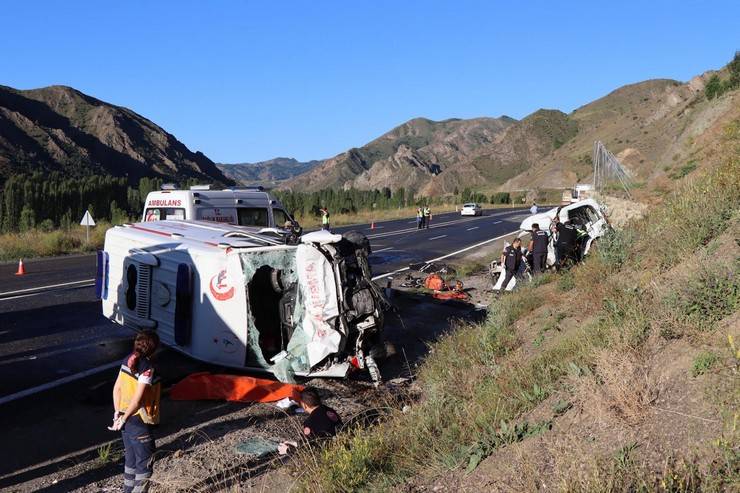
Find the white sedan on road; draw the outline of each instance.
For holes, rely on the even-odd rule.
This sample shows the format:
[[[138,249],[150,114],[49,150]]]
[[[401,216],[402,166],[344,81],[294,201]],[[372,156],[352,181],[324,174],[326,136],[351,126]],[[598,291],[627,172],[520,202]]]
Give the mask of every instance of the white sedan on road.
[[[479,204],[475,203],[467,203],[462,206],[462,208],[460,212],[461,216],[478,216],[482,215],[482,209]]]

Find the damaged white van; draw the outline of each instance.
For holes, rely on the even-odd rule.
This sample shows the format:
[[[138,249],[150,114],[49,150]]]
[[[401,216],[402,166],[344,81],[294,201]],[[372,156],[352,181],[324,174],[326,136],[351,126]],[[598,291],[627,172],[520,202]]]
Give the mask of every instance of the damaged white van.
[[[584,256],[588,253],[594,241],[606,234],[610,227],[604,209],[595,199],[585,199],[572,204],[551,209],[542,213],[532,215],[523,220],[520,226],[521,236],[528,234],[534,224],[538,224],[541,229],[547,230],[557,214],[560,221],[564,222],[569,220],[577,222],[588,234],[583,251]],[[555,265],[555,257],[554,238],[551,237],[548,249],[547,267]]]
[[[387,302],[372,280],[367,258],[370,253],[369,241],[359,233],[337,235],[322,231],[304,235],[297,246],[285,245],[281,239],[262,233],[258,229],[199,221],[164,221],[113,226],[106,234],[104,250],[98,252],[96,292],[102,303],[103,314],[116,323],[136,329],[150,328],[156,330],[162,342],[196,359],[229,367],[271,372],[282,381],[293,381],[293,376],[345,377],[352,366],[367,369],[376,385],[381,379],[374,354],[382,347],[383,311]]]

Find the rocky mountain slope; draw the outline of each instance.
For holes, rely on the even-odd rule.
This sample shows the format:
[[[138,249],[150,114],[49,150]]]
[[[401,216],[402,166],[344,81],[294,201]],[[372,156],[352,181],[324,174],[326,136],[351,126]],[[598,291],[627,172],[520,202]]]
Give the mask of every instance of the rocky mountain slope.
[[[325,161],[314,169],[282,184],[284,188],[309,191],[336,187],[365,189],[406,187],[426,195],[442,195],[468,186],[480,191],[505,191],[571,187],[576,183],[590,179],[592,172],[592,150],[595,141],[599,140],[622,161],[643,195],[673,187],[676,179],[703,165],[695,158],[704,146],[713,144],[721,128],[740,114],[740,97],[737,90],[731,90],[715,98],[707,99],[704,89],[712,74],[728,75],[726,68],[718,72],[710,71],[685,83],[666,79],[657,79],[624,86],[599,99],[566,114],[556,110],[539,110],[519,121],[510,118],[433,121],[420,118],[409,121],[362,147],[354,148]]]
[[[354,148],[325,161],[314,169],[286,183],[284,187],[298,190],[316,190],[329,187],[337,187],[369,189],[387,186],[419,189],[458,164],[479,154],[480,150],[496,142],[507,128],[514,124],[516,120],[506,117],[494,118],[479,118],[467,120],[454,119],[437,122],[422,118],[417,118],[403,124],[360,148]]]
[[[306,172],[321,164],[322,161],[314,160],[306,162],[300,162],[292,158],[287,158],[279,157],[270,160],[252,163],[221,164],[217,164],[218,168],[229,178],[242,185],[260,185],[269,187],[273,187],[289,179]]]
[[[22,173],[59,171],[68,176],[81,176],[93,174],[105,174],[128,177],[133,180],[146,176],[182,180],[193,178],[205,181],[227,183],[232,182],[203,153],[191,151],[173,136],[152,122],[128,109],[103,102],[69,87],[55,86],[31,90],[20,90],[0,85],[0,182],[12,174]]]

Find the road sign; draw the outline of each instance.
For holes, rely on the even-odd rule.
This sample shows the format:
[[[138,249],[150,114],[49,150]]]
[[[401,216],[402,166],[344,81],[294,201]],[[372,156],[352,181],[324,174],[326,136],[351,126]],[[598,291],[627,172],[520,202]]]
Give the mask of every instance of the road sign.
[[[86,243],[89,243],[89,230],[90,226],[95,226],[95,222],[88,210],[87,210],[80,223],[80,225],[86,226]]]
[[[91,215],[87,210],[80,223],[80,225],[85,226],[95,226],[95,222]]]

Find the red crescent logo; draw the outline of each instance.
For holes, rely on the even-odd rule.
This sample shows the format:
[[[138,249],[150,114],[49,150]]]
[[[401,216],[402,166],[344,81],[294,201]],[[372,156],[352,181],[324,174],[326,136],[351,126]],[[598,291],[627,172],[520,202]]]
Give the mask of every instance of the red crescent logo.
[[[235,288],[230,286],[226,283],[227,279],[226,270],[221,270],[217,275],[213,276],[209,284],[210,291],[214,298],[220,301],[225,301],[230,299],[234,296]]]

